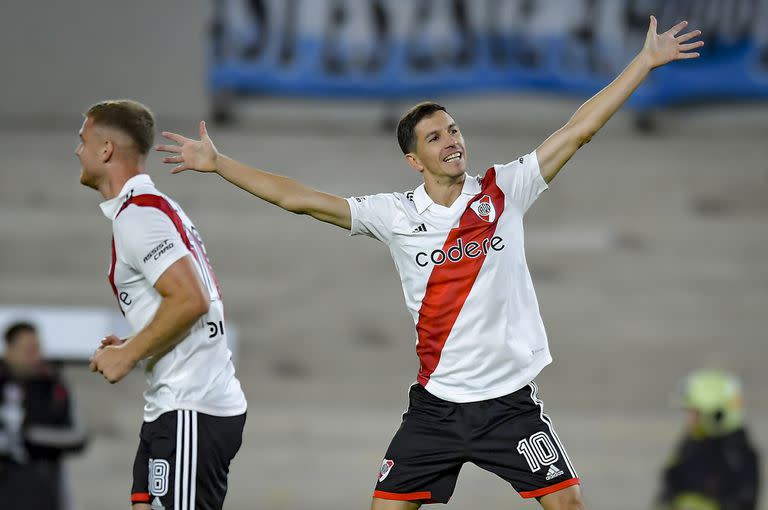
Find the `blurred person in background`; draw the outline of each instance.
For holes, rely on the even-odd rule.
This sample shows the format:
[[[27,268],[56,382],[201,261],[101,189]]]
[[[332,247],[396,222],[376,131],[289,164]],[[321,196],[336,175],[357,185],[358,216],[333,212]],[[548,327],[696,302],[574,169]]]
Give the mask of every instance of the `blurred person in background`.
[[[64,454],[80,451],[86,443],[86,429],[74,407],[69,391],[54,369],[42,359],[39,339],[35,325],[25,322],[16,322],[5,330],[5,351],[0,366],[0,508],[7,510],[65,510],[70,502],[61,461]]]
[[[136,334],[128,339],[107,336],[92,357],[90,368],[112,383],[120,382],[140,361],[149,386],[145,393],[144,419],[134,462],[131,501],[135,509],[221,510],[226,495],[230,463],[241,446],[247,406],[228,348],[222,298],[201,235],[179,205],[157,189],[149,176],[144,173],[146,158],[154,139],[154,118],[148,107],[131,100],[107,100],[94,105],[87,111],[79,133],[80,141],[75,152],[81,164],[80,183],[99,192],[105,200],[99,206],[112,225],[113,233],[109,281],[119,307]]]
[[[615,81],[584,104],[563,127],[554,133],[534,151],[505,165],[494,165],[482,176],[468,176],[465,142],[457,124],[442,105],[422,102],[407,112],[398,125],[398,142],[408,165],[422,176],[424,183],[408,193],[387,193],[346,199],[306,187],[292,179],[257,170],[217,152],[201,121],[199,142],[171,132],[162,134],[179,145],[159,145],[156,150],[174,153],[163,161],[175,164],[174,173],[189,169],[217,173],[237,186],[277,206],[384,242],[389,248],[400,277],[407,306],[415,324],[420,368],[417,380],[411,387],[409,408],[383,459],[372,501],[373,510],[413,510],[425,503],[446,503],[451,497],[462,465],[469,461],[509,482],[523,498],[536,498],[546,510],[584,509],[578,476],[547,415],[533,379],[552,359],[524,254],[522,217],[564,165],[612,117],[654,68],[676,60],[696,58],[703,41],[692,42],[701,32],[681,33],[688,25],[685,21],[658,35],[656,18],[651,17],[644,47]],[[365,169],[364,154],[355,163]]]
[[[749,438],[744,421],[743,399],[740,381],[729,373],[713,370],[701,370],[690,373],[682,382],[679,396],[681,405],[687,412],[684,434],[662,474],[661,488],[656,507],[661,510],[756,510],[759,489],[759,467],[758,456]]]

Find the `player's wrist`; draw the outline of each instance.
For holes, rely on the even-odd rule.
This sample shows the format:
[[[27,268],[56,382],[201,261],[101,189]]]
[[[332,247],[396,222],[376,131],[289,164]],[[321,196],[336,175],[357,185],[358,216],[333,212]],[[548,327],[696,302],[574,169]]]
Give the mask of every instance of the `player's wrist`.
[[[125,342],[120,346],[123,350],[129,362],[134,366],[144,357],[142,354],[139,344],[132,338]]]
[[[658,65],[650,51],[645,47],[638,55],[637,59],[642,67],[646,72],[650,72]]]
[[[212,164],[213,172],[222,175],[222,172],[227,163],[228,157],[216,151],[213,156],[212,160]]]

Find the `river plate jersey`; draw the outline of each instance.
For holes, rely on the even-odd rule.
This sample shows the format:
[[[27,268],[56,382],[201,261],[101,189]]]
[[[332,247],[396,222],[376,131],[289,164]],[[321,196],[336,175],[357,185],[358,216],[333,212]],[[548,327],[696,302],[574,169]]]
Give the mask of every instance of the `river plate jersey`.
[[[166,411],[185,409],[221,417],[240,415],[246,411],[246,401],[237,378],[226,339],[227,331],[221,297],[201,236],[187,216],[176,203],[156,189],[148,175],[140,174],[128,180],[118,196],[101,204],[102,211],[113,223],[112,257],[108,277],[119,306],[135,333],[145,327],[156,314],[162,298],[153,285],[173,263],[189,255],[211,299],[209,311],[192,326],[190,333],[171,350],[161,356],[146,360],[143,364],[149,386],[145,393],[144,420],[153,421]]]
[[[411,192],[381,194],[349,198],[352,220],[351,235],[363,234],[378,239],[388,246],[401,280],[405,301],[416,327],[416,348],[420,363],[417,381],[436,397],[459,403],[491,399],[514,392],[529,383],[551,360],[546,335],[524,252],[523,216],[547,185],[541,175],[536,153],[532,152],[509,164],[492,166],[483,177],[466,176],[461,194],[450,208],[434,203],[427,194],[423,184]]]

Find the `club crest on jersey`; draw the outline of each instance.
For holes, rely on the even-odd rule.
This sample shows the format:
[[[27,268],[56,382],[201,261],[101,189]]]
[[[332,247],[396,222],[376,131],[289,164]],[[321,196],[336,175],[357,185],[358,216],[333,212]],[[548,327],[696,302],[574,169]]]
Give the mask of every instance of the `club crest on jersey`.
[[[378,480],[379,482],[383,481],[387,477],[391,470],[394,465],[394,461],[388,459],[384,459],[381,466]]]
[[[483,195],[480,200],[473,202],[470,207],[482,220],[491,223],[496,220],[496,213],[490,195]]]

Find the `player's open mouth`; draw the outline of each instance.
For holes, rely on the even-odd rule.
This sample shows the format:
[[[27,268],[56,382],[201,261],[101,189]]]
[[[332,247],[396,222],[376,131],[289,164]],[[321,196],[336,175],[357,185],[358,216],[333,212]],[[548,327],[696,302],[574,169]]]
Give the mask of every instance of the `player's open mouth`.
[[[460,152],[456,152],[446,156],[443,160],[443,161],[448,163],[460,160],[462,157],[462,153]]]

